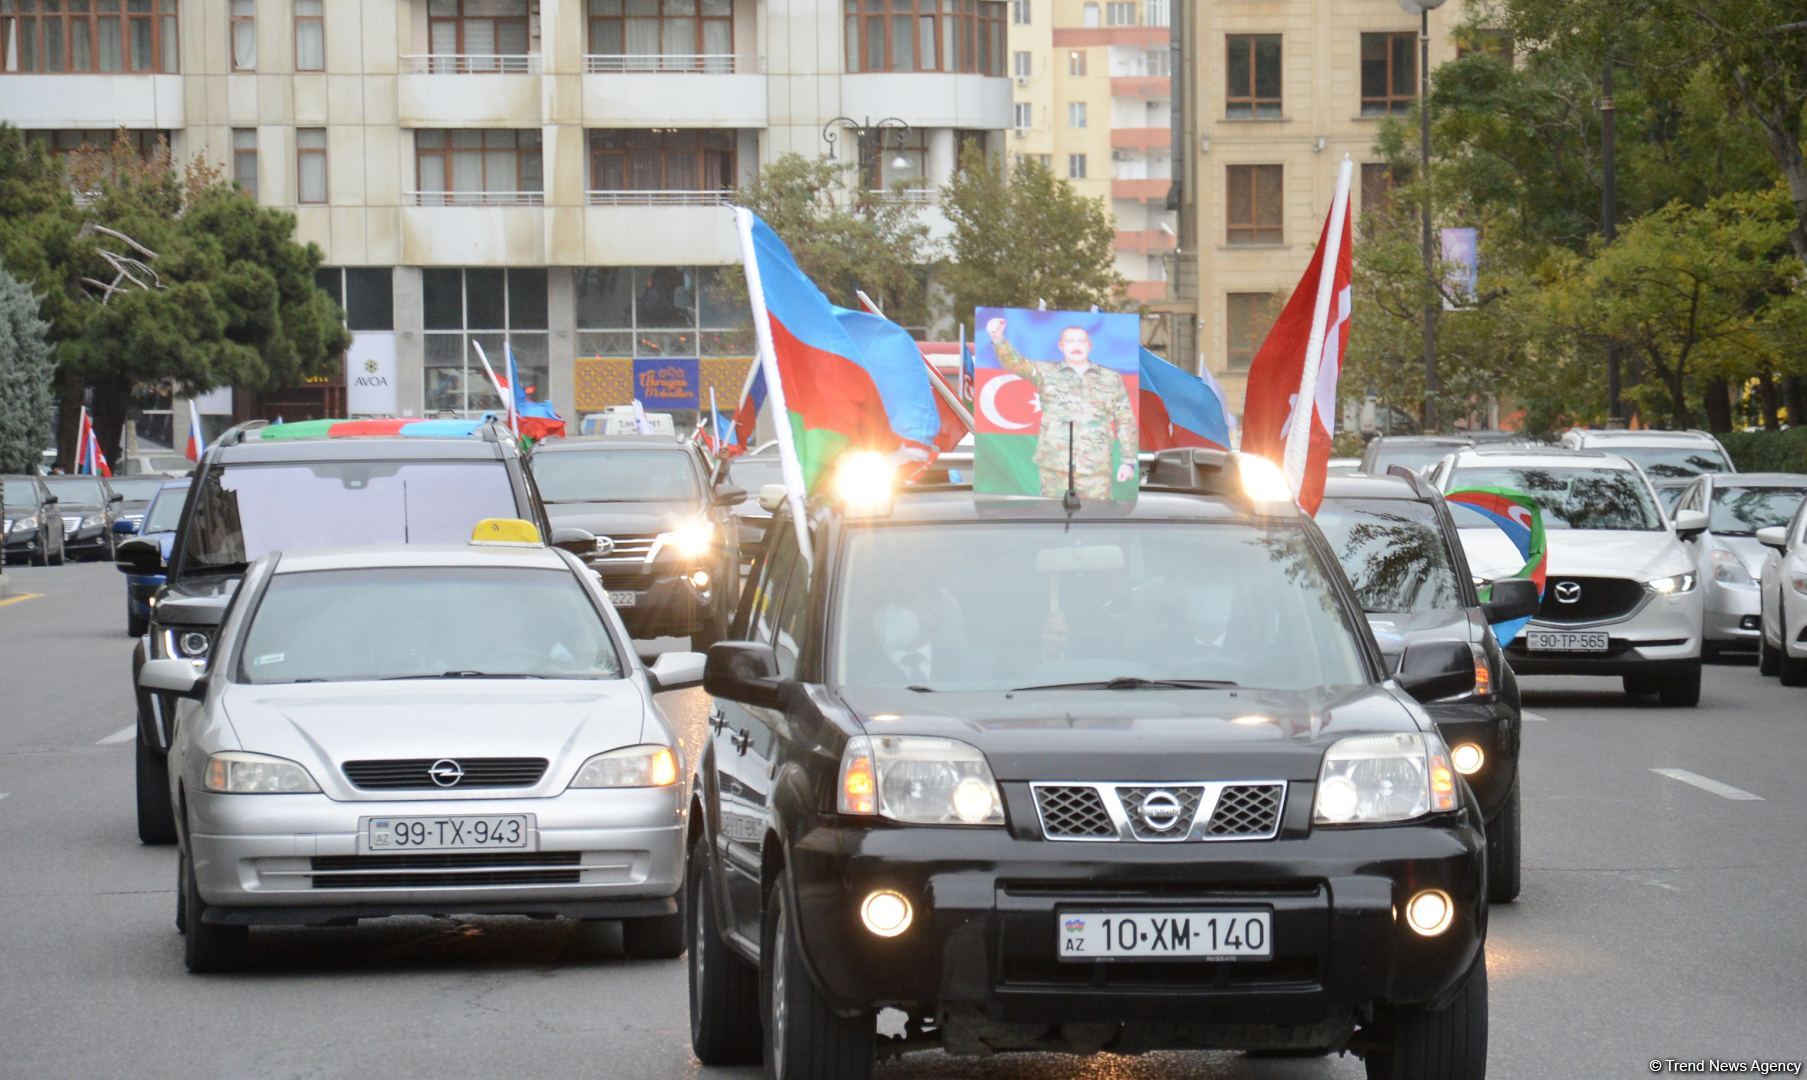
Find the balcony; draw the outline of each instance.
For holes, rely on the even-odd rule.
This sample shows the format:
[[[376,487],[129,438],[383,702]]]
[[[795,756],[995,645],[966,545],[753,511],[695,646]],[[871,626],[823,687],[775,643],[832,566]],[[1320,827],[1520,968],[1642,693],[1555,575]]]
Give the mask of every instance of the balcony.
[[[1169,100],[1172,95],[1172,79],[1166,76],[1113,76],[1110,80],[1112,97],[1138,100]]]
[[[540,127],[542,114],[541,59],[539,54],[442,54],[407,55],[400,58],[400,74],[397,81],[397,109],[402,127],[481,126]]]
[[[428,207],[491,207],[514,206],[543,206],[545,201],[543,191],[403,191],[403,205]]]
[[[592,206],[725,206],[731,204],[735,193],[730,191],[668,191],[646,190],[593,190],[586,192],[586,204]]]
[[[1114,237],[1114,250],[1142,255],[1172,251],[1177,247],[1177,238],[1169,231],[1158,229],[1116,230]]]
[[[1145,204],[1156,201],[1165,201],[1172,187],[1173,181],[1167,177],[1158,179],[1113,179],[1111,183],[1111,196],[1113,200],[1131,200]]]
[[[1128,128],[1114,128],[1111,132],[1110,144],[1113,149],[1144,150],[1170,148],[1172,135],[1170,127],[1132,127]]]
[[[1,77],[6,90],[4,112],[6,122],[27,129],[135,129],[177,130],[185,127],[184,76],[177,74],[124,73],[58,73],[50,74],[8,73]]]
[[[642,265],[652,252],[663,263],[708,265],[739,262],[739,243],[731,213],[726,207],[727,193],[709,192],[663,193],[633,192],[591,192],[586,196],[590,204],[583,212],[582,264],[592,266]],[[639,197],[651,194],[677,194],[695,197],[697,201],[617,202],[598,197],[612,196]]]
[[[767,126],[767,94],[764,57],[730,54],[593,54],[586,56],[582,87],[583,114],[585,125],[616,127],[663,127],[762,128]]]
[[[414,54],[399,57],[401,74],[463,75],[468,74],[541,74],[540,54],[501,55],[491,54]]]
[[[451,202],[465,193],[405,192],[401,212],[400,262],[422,266],[547,266],[549,246],[549,216],[554,212],[541,205],[541,193],[468,193],[471,201]],[[519,196],[521,201],[503,202],[505,196]]]
[[[840,113],[850,117],[872,117],[899,116],[917,128],[941,128],[1003,130],[1012,126],[1012,82],[1008,77],[936,72],[902,73],[879,72],[842,74]]]
[[[656,74],[765,74],[765,57],[729,54],[591,54],[585,57],[585,72],[591,74],[651,73]]]

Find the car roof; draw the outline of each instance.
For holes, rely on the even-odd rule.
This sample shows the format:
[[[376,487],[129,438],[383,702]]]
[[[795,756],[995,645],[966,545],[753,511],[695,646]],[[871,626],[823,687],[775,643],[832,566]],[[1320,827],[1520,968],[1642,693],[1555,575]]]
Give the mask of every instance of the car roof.
[[[1456,454],[1457,464],[1482,464],[1507,466],[1524,465],[1562,465],[1567,464],[1625,470],[1637,468],[1628,460],[1604,450],[1531,447],[1484,447],[1461,450]]]
[[[1715,445],[1716,441],[1709,433],[1695,430],[1682,431],[1658,430],[1577,429],[1571,432],[1585,443],[1664,446],[1680,446]]]
[[[212,448],[218,464],[290,463],[324,461],[444,460],[499,460],[504,452],[501,443],[471,438],[372,437],[368,438],[346,438],[251,440]]]
[[[1453,435],[1401,435],[1397,436],[1378,436],[1370,445],[1385,445],[1390,446],[1399,445],[1470,446],[1473,441],[1465,436]]]
[[[502,567],[568,570],[569,566],[555,549],[539,545],[511,544],[388,544],[314,549],[281,553],[274,572],[280,574],[328,570],[398,568]]]
[[[570,452],[605,449],[614,450],[688,450],[688,444],[672,435],[640,434],[625,434],[621,435],[585,436],[552,439],[536,444],[534,454]]]
[[[1767,487],[1788,488],[1807,487],[1807,474],[1778,472],[1742,473],[1710,473],[1704,474],[1714,486],[1729,487],[1749,487],[1762,488]],[[1686,478],[1682,483],[1692,483],[1695,478]]]
[[[1412,501],[1432,501],[1417,490],[1411,482],[1399,476],[1370,474],[1330,475],[1325,481],[1324,495],[1326,499],[1346,498],[1389,499]]]
[[[1058,499],[975,496],[970,487],[947,485],[900,488],[894,498],[890,514],[870,516],[846,515],[849,525],[981,522],[1066,521],[1069,517]],[[1125,520],[1240,520],[1300,516],[1296,510],[1281,509],[1276,515],[1258,514],[1240,499],[1228,496],[1143,488],[1132,506],[1086,507],[1071,515],[1077,523]]]

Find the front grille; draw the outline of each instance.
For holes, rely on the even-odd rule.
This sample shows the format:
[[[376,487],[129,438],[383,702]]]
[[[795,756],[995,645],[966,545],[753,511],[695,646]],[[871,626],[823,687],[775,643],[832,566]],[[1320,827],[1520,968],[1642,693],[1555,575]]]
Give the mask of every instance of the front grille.
[[[1117,831],[1097,788],[1089,786],[1038,786],[1035,792],[1045,835],[1051,839],[1117,839]]]
[[[643,592],[651,588],[653,581],[652,575],[636,571],[614,572],[603,570],[600,575],[606,591],[626,591]]]
[[[1200,787],[1172,787],[1149,786],[1145,787],[1118,787],[1117,793],[1135,839],[1146,841],[1178,841],[1187,838],[1197,815],[1204,789]],[[1172,824],[1164,828],[1157,828],[1147,820],[1144,814],[1145,805],[1150,798],[1165,794],[1178,808],[1178,812],[1171,816]],[[1158,820],[1167,821],[1167,815],[1162,814]]]
[[[356,787],[369,790],[457,790],[481,788],[514,788],[531,787],[539,782],[549,765],[546,758],[417,758],[349,761],[341,765],[345,776]],[[442,776],[461,770],[462,775],[451,784],[435,782],[433,766],[447,762],[457,766],[454,770],[440,769]]]
[[[488,886],[575,884],[581,882],[581,851],[552,852],[494,852],[395,854],[312,857],[311,862],[311,887],[317,890],[379,887],[400,888],[434,888]]]
[[[1631,614],[1644,602],[1646,594],[1642,584],[1630,579],[1607,577],[1549,577],[1536,621],[1547,623],[1572,624],[1616,620]]]
[[[611,550],[598,556],[604,558],[628,558],[643,559],[650,555],[657,538],[652,535],[621,535],[606,537],[613,545]]]
[[[1229,838],[1267,838],[1277,832],[1283,803],[1284,786],[1276,784],[1226,786],[1220,794],[1205,831],[1209,836]]]
[[[66,532],[74,532],[78,530],[80,522],[80,516],[62,515],[62,521]]]

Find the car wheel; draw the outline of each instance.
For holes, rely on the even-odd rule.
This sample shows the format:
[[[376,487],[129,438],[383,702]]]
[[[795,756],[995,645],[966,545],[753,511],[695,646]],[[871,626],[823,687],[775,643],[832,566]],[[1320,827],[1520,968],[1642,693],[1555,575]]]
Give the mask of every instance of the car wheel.
[[[768,1080],[867,1080],[873,1072],[876,1028],[873,1014],[866,1010],[849,1019],[834,1011],[817,988],[803,962],[793,919],[788,912],[788,870],[773,885],[766,904],[761,966],[765,982],[765,1072]]]
[[[1488,898],[1491,903],[1502,904],[1515,901],[1521,890],[1521,832],[1522,810],[1519,784],[1516,780],[1495,821],[1487,824]]]
[[[1650,675],[1622,675],[1622,683],[1624,691],[1628,696],[1648,696],[1659,692],[1661,685],[1660,681]]]
[[[691,850],[686,871],[689,996],[692,1051],[704,1066],[749,1064],[760,1060],[761,1048],[758,971],[727,947],[707,898],[708,862],[706,837],[699,837]]]
[[[632,959],[674,959],[684,954],[686,936],[684,896],[681,890],[677,897],[679,910],[667,915],[624,919],[622,926],[623,951]]]
[[[1693,707],[1699,705],[1702,676],[1701,668],[1697,665],[1688,673],[1666,679],[1661,685],[1659,691],[1659,703],[1665,707]]]
[[[137,820],[138,832],[141,842],[148,845],[163,845],[176,842],[175,820],[170,801],[167,772],[168,763],[166,754],[159,753],[146,746],[141,732],[135,740]]]
[[[175,924],[179,933],[185,934],[187,929],[187,862],[185,850],[178,847],[178,881],[176,891],[176,911]]]
[[[39,567],[46,567],[50,565],[49,550],[48,542],[47,541],[40,545],[40,549],[30,556],[30,561],[32,565]]]
[[[1807,658],[1796,658],[1789,656],[1785,647],[1777,655],[1777,672],[1783,685],[1790,687],[1807,686]]]
[[[1440,1011],[1423,1005],[1395,1008],[1384,1025],[1382,1045],[1367,1052],[1365,1063],[1368,1080],[1477,1080],[1485,1075],[1488,1034],[1488,1011],[1485,955],[1482,951],[1454,998]]]
[[[65,564],[67,558],[66,543],[66,537],[59,536],[55,555],[49,558],[49,565],[60,566]]]
[[[1778,651],[1770,646],[1766,633],[1760,630],[1758,646],[1758,655],[1757,666],[1760,676],[1773,677],[1779,674],[1780,662],[1780,655]]]
[[[185,925],[184,942],[184,962],[189,972],[200,974],[235,971],[245,966],[249,949],[249,929],[244,926],[209,924],[204,918],[209,907],[199,895],[197,877],[191,861],[184,856],[180,859],[185,871],[182,882],[182,918]]]
[[[148,627],[148,615],[139,613],[133,610],[130,598],[128,595],[127,606],[128,637],[142,637]]]

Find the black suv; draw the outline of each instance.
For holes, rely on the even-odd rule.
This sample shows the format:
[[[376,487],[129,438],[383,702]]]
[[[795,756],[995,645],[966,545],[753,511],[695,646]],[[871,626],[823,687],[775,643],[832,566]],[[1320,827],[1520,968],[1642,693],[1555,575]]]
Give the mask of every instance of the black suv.
[[[553,523],[582,529],[598,537],[594,552],[580,554],[599,575],[627,629],[636,638],[689,635],[700,649],[722,637],[738,596],[739,534],[731,509],[747,498],[742,487],[711,481],[711,468],[698,446],[666,436],[632,436],[545,440],[534,447],[529,465]]]
[[[692,1047],[706,1065],[765,1057],[768,1077],[869,1076],[875,1055],[938,1047],[959,1055],[1021,1050],[1133,1053],[1170,1047],[1362,1053],[1372,1075],[1430,1080],[1482,1075],[1486,1050],[1486,869],[1481,810],[1416,696],[1432,701],[1472,690],[1475,669],[1466,641],[1413,644],[1391,677],[1355,597],[1318,529],[1289,502],[1257,503],[1239,481],[1249,461],[1217,452],[1188,449],[1157,454],[1134,507],[978,498],[967,487],[904,488],[885,507],[815,504],[804,559],[790,515],[779,513],[730,633],[710,651],[704,683],[717,702],[693,787],[688,895]],[[906,1014],[902,1035],[877,1039],[874,1016],[887,1006]]]
[[[1490,602],[1481,603],[1452,517],[1440,493],[1411,469],[1395,465],[1392,475],[1330,477],[1316,521],[1348,577],[1389,665],[1396,666],[1408,647],[1429,641],[1456,642],[1471,650],[1476,685],[1464,694],[1425,704],[1452,753],[1452,764],[1474,791],[1487,821],[1489,900],[1500,904],[1516,899],[1520,890],[1521,813],[1518,766],[1522,726],[1519,686],[1490,625],[1532,615],[1540,604],[1535,583],[1525,578],[1493,581]]]
[[[195,469],[167,564],[156,540],[136,537],[118,544],[117,566],[129,575],[166,574],[166,582],[154,595],[146,633],[133,653],[133,680],[146,659],[185,658],[204,663],[225,609],[249,563],[270,551],[386,543],[466,543],[475,524],[485,518],[517,518],[535,522],[545,537],[573,544],[574,538],[553,536],[512,435],[496,423],[473,424],[470,437],[404,437],[266,438],[262,421],[232,428],[209,448]],[[137,745],[137,828],[143,843],[173,843],[176,839],[166,774],[174,702],[139,688]]]

